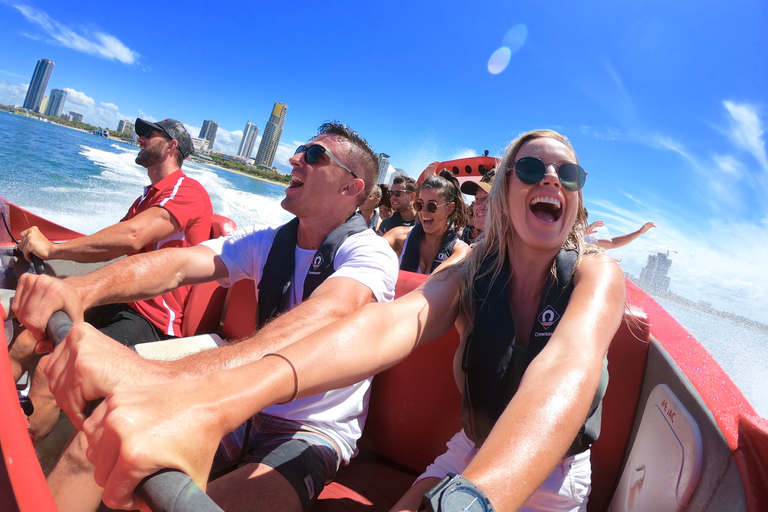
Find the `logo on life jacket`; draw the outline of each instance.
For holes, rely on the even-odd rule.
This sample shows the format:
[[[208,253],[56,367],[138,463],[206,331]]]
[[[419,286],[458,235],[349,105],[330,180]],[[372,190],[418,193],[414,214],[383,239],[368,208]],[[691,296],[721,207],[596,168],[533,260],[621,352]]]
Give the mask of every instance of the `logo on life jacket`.
[[[558,313],[549,305],[539,314],[538,319],[540,323],[545,329],[549,329],[559,318]]]
[[[317,270],[323,263],[324,260],[322,254],[318,253],[319,254],[316,254],[312,262],[312,266],[313,270]]]

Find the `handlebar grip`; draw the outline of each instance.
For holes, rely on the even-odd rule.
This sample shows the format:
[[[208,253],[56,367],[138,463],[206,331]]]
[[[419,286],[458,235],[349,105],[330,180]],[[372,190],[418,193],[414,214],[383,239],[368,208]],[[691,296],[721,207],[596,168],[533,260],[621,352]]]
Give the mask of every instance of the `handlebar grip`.
[[[35,274],[41,275],[45,275],[45,266],[43,260],[36,255],[32,254],[32,264]]]
[[[64,311],[56,311],[50,318],[46,330],[49,339],[55,347],[63,342],[73,325],[72,321]]]
[[[204,491],[200,489],[189,476],[180,471],[172,469],[165,469],[143,479],[137,487],[137,492],[153,512],[182,512],[186,511],[203,512],[223,512]]]

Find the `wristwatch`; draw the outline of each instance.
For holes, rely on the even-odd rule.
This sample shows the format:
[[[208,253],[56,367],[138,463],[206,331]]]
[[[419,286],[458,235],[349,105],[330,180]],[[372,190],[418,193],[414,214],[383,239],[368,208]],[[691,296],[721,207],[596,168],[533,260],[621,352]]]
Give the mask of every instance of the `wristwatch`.
[[[432,489],[424,494],[419,511],[434,512],[496,512],[491,503],[483,491],[470,481],[461,475],[449,474]]]

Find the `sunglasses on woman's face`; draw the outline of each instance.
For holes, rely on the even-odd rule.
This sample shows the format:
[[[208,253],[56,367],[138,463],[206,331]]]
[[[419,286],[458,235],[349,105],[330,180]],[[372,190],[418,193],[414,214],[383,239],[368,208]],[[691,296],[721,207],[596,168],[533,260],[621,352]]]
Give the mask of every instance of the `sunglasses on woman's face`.
[[[558,166],[553,163],[545,164],[541,159],[534,157],[524,157],[513,163],[517,177],[524,183],[530,185],[538,183],[546,176],[546,167],[550,165],[554,166],[561,184],[569,191],[578,191],[584,186],[587,174],[582,167],[574,163],[564,163]]]
[[[304,157],[307,163],[312,164],[316,162],[323,154],[327,154],[334,162],[347,171],[355,178],[358,176],[350,169],[338,160],[328,149],[321,145],[317,144],[310,145],[312,146],[302,145],[296,148],[295,154],[304,153]]]
[[[434,201],[429,201],[425,204],[422,200],[418,200],[413,203],[414,209],[419,212],[426,207],[426,210],[431,213],[435,213],[439,207],[440,207],[445,205],[449,203],[444,203],[439,205]]]

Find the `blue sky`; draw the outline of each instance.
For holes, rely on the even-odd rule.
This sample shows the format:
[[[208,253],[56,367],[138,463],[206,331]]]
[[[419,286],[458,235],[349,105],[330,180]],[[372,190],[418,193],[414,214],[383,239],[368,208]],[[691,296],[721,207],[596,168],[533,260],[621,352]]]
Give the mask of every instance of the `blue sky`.
[[[290,106],[276,166],[288,172],[287,157],[326,120],[339,119],[357,130],[396,167],[417,176],[429,162],[482,153],[486,149],[496,156],[518,133],[537,128],[554,128],[569,136],[589,176],[584,196],[592,220],[603,219],[607,226],[599,235],[612,236],[635,230],[647,220],[659,226],[623,249],[612,251],[628,273],[637,275],[650,253],[672,249],[672,291],[768,324],[768,248],[768,171],[764,127],[768,109],[768,68],[763,57],[768,44],[768,5],[762,0],[709,1],[596,1],[438,2],[290,2],[186,3],[181,11],[164,2],[125,5],[102,1],[82,8],[59,2],[1,0],[0,104],[21,103],[38,58],[50,59],[56,63],[48,88],[68,89],[67,109],[84,113],[86,122],[115,129],[119,119],[177,117],[197,136],[204,118],[220,122],[216,148],[234,155],[247,120],[263,129],[275,101]]]

